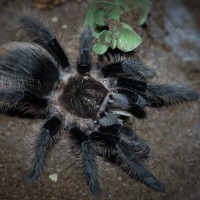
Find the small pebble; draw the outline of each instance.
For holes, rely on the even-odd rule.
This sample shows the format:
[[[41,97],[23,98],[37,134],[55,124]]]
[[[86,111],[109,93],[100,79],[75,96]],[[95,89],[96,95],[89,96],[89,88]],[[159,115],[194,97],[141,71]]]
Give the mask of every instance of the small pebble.
[[[63,29],[67,29],[68,26],[65,24],[64,24],[60,27]]]
[[[58,174],[52,174],[50,175],[49,176],[50,180],[54,182],[57,182],[58,178]]]
[[[123,178],[119,176],[118,179],[118,181],[121,181],[122,179]]]
[[[51,22],[55,23],[58,22],[58,17],[55,16],[51,18]]]

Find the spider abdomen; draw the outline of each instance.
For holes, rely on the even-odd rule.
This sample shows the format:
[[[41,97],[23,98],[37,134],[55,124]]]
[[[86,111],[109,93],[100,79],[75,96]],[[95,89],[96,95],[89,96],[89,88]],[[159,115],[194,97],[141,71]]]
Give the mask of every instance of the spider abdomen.
[[[69,78],[69,79],[63,88],[63,92],[62,93],[58,99],[59,104],[68,112],[75,116],[83,118],[92,118],[94,119],[98,117],[99,110],[101,106],[102,103],[107,95],[108,91],[102,84],[93,78],[87,75],[74,75]]]

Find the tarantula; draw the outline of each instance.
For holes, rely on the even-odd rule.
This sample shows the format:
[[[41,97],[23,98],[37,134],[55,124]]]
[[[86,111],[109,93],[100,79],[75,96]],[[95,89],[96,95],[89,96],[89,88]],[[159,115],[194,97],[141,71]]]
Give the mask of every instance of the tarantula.
[[[198,96],[195,92],[182,88],[166,85],[156,84],[151,81],[155,75],[154,71],[133,59],[122,58],[118,60],[106,64],[98,63],[94,64],[92,52],[94,41],[93,31],[89,28],[85,27],[80,37],[80,47],[76,65],[72,64],[54,35],[48,30],[46,26],[32,17],[28,16],[22,16],[18,18],[20,28],[31,42],[12,42],[3,46],[0,53],[0,104],[1,112],[8,113],[13,111],[20,115],[23,113],[28,114],[36,118],[46,118],[47,120],[40,129],[34,147],[34,151],[32,167],[28,176],[29,180],[34,180],[39,177],[45,165],[45,163],[51,150],[58,141],[58,134],[67,134],[72,143],[77,145],[80,151],[78,156],[82,161],[87,183],[93,195],[100,195],[100,190],[98,172],[96,164],[96,156],[100,156],[106,161],[119,166],[132,177],[140,181],[150,188],[160,192],[164,191],[164,185],[151,174],[145,166],[144,162],[148,157],[150,149],[148,145],[133,130],[127,126],[128,121],[133,117],[141,118],[145,117],[145,107],[159,107],[187,101],[197,100]]]

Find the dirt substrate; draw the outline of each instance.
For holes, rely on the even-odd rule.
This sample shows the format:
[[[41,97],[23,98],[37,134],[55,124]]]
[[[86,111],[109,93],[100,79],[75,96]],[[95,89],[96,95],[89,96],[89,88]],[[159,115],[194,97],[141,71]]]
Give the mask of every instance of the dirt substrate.
[[[151,148],[151,154],[148,165],[151,170],[166,186],[166,191],[163,193],[156,193],[142,184],[128,178],[118,169],[104,162],[99,161],[99,165],[103,180],[101,185],[102,191],[102,195],[98,199],[106,200],[110,199],[115,200],[157,200],[196,200],[200,199],[200,126],[200,101],[198,101],[172,107],[159,109],[148,109],[148,115],[146,119],[142,120],[136,120],[135,125],[137,133],[147,141]],[[180,1],[167,0],[162,2],[154,0],[151,15],[146,28],[137,30],[144,40],[143,44],[137,49],[138,56],[146,65],[151,66],[158,71],[158,82],[165,82],[182,86],[190,87],[200,93],[200,45],[200,29],[199,25],[200,17],[198,10],[200,3],[194,0],[192,1]],[[51,200],[94,199],[88,192],[84,179],[76,169],[72,165],[65,152],[65,140],[60,143],[55,149],[41,178],[37,181],[33,183],[28,183],[26,179],[27,174],[25,149],[26,147],[24,139],[27,137],[27,131],[32,129],[37,122],[30,119],[21,119],[17,117],[11,117],[0,114],[0,199],[5,200],[40,200],[47,199]],[[68,1],[50,10],[39,11],[42,15],[47,13],[50,24],[58,35],[62,32],[63,37],[66,42],[66,51],[73,57],[73,48],[70,37],[77,33],[82,24],[88,5],[85,1]],[[16,30],[14,27],[15,23],[9,15],[7,10],[16,11],[20,10],[21,4],[26,7],[28,1],[0,0],[0,45],[16,39]],[[132,26],[134,17],[131,12],[129,15],[123,15],[123,20]],[[55,173],[59,178],[53,181],[49,176]]]

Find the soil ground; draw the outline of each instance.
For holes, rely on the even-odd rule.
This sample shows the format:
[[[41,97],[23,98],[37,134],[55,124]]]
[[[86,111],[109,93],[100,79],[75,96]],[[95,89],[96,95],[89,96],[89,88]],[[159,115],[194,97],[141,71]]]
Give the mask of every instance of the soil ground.
[[[148,165],[151,170],[166,186],[166,191],[163,193],[156,193],[142,184],[134,180],[130,179],[118,169],[106,163],[99,161],[99,165],[103,168],[102,173],[103,181],[101,185],[102,189],[102,195],[98,199],[106,200],[110,199],[115,200],[158,200],[196,200],[200,199],[200,110],[200,100],[172,107],[159,109],[148,109],[148,115],[146,119],[142,120],[136,120],[135,125],[138,134],[145,139],[151,148],[151,154]],[[200,94],[200,17],[199,12],[200,2],[196,0],[182,0],[172,1],[174,0],[158,1],[154,0],[152,6],[151,14],[146,28],[137,30],[143,39],[143,43],[137,50],[138,56],[143,63],[156,69],[158,73],[158,81],[193,88]],[[67,158],[64,147],[64,142],[56,147],[42,177],[37,181],[33,183],[28,183],[26,179],[27,171],[25,163],[26,159],[25,150],[25,139],[28,133],[36,123],[34,120],[0,115],[0,200],[39,200],[47,199],[51,200],[94,199],[88,192],[84,179],[71,164],[72,162]],[[55,7],[51,10],[47,10],[39,11],[42,15],[47,13],[50,24],[58,34],[62,31],[63,39],[67,42],[66,51],[72,54],[71,38],[83,24],[83,20],[88,7],[87,1],[68,1],[63,4]],[[16,34],[15,23],[9,15],[7,10],[18,11],[21,6],[26,7],[35,1],[15,0],[0,0],[0,44],[4,44],[10,41],[16,40]],[[131,13],[122,17],[125,22],[134,26],[133,21],[134,17]],[[58,181],[53,181],[48,176],[54,174],[58,175]]]

